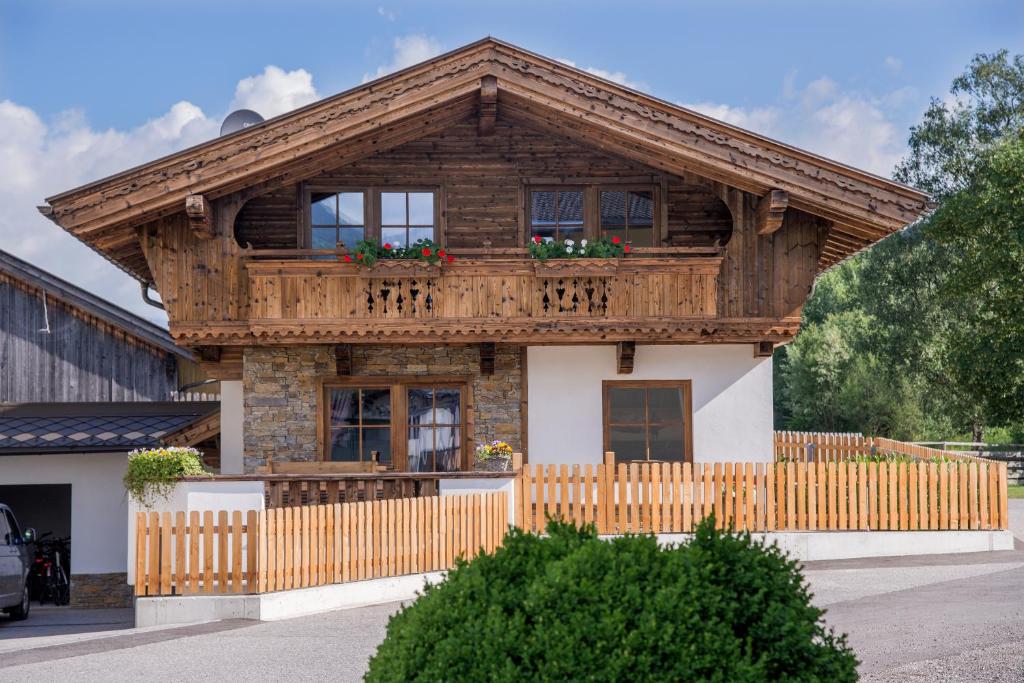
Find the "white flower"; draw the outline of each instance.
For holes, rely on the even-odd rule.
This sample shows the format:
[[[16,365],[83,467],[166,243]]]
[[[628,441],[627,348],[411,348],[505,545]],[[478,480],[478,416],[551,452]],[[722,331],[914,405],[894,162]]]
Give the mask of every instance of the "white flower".
[[[588,243],[587,239],[582,239],[581,242],[581,247],[586,247]]]
[[[571,248],[575,243],[572,239],[565,239],[564,242],[567,247]]]
[[[567,246],[566,249],[567,253],[573,253],[573,249],[571,246]]]

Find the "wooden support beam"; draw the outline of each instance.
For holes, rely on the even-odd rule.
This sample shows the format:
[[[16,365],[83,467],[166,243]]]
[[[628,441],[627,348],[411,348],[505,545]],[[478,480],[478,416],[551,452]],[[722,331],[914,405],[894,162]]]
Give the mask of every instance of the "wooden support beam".
[[[495,368],[495,361],[496,345],[492,342],[479,344],[480,362],[480,374],[483,376],[490,376],[494,374]]]
[[[617,343],[617,374],[632,374],[634,366],[635,346],[635,341],[625,341]]]
[[[185,204],[185,209],[193,234],[200,239],[212,239],[216,233],[213,205],[202,194],[191,194],[186,197]]]
[[[334,352],[336,364],[336,374],[340,376],[348,376],[352,374],[352,359],[351,346],[347,344],[337,344],[334,348]]]
[[[758,204],[755,215],[755,224],[758,235],[768,235],[778,230],[782,226],[784,215],[789,203],[789,193],[783,190],[773,189],[763,196]]]
[[[222,348],[219,346],[200,346],[195,349],[195,353],[201,362],[216,363],[220,361]]]
[[[772,357],[774,350],[774,342],[770,341],[760,341],[754,345],[754,357]]]
[[[496,76],[487,75],[481,78],[480,98],[479,109],[479,122],[478,131],[480,136],[484,137],[493,135],[495,130],[497,111],[498,88]]]

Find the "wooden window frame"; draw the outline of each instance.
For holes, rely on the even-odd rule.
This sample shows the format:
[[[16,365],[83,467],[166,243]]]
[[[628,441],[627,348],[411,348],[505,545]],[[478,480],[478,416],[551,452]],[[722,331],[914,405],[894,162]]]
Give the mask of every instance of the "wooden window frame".
[[[649,182],[616,182],[611,178],[608,183],[590,178],[582,182],[567,181],[563,184],[526,180],[520,185],[522,229],[521,242],[528,245],[532,239],[532,193],[536,191],[571,191],[578,190],[583,192],[583,238],[590,240],[598,239],[603,233],[600,212],[600,193],[612,191],[636,191],[651,192],[654,204],[653,229],[655,246],[662,245],[667,237],[667,192],[662,189],[663,183],[654,178]]]
[[[384,184],[374,183],[363,185],[320,183],[306,183],[301,184],[302,202],[297,223],[298,234],[296,243],[302,248],[310,248],[312,237],[311,213],[312,207],[311,196],[315,193],[327,193],[362,192],[364,196],[364,211],[365,239],[372,239],[380,242],[382,233],[381,216],[381,192],[388,192],[431,192],[434,198],[434,217],[435,221],[433,241],[444,247],[446,240],[445,204],[444,197],[446,187],[442,184]],[[352,248],[356,245],[345,245]]]
[[[319,416],[317,423],[317,461],[329,461],[330,436],[331,432],[329,390],[336,388],[389,388],[391,392],[391,446],[392,456],[391,469],[400,472],[408,472],[408,399],[406,390],[411,387],[446,387],[457,388],[460,392],[461,421],[460,426],[460,442],[462,446],[458,471],[468,471],[472,462],[471,456],[474,445],[470,439],[473,421],[472,377],[464,375],[405,375],[401,376],[341,376],[322,379],[318,390]]]
[[[610,449],[610,389],[617,388],[675,388],[683,391],[684,443],[684,457],[682,462],[693,463],[693,420],[692,397],[692,379],[683,380],[603,380],[602,385],[602,415],[603,451],[607,453]],[[642,425],[645,431],[645,440],[649,438],[649,428],[650,424],[647,418],[646,401],[645,397],[644,421]],[[616,462],[634,462],[621,460],[616,456]]]
[[[376,186],[371,190],[376,214],[375,232],[377,241],[382,241],[382,232],[384,227],[404,227],[408,238],[408,230],[412,227],[425,227],[420,225],[392,226],[384,226],[382,219],[382,193],[406,193],[406,210],[408,219],[408,193],[431,193],[433,197],[433,204],[434,220],[432,241],[438,244],[442,244],[440,187],[396,185],[398,186]],[[406,240],[402,246],[409,246]]]

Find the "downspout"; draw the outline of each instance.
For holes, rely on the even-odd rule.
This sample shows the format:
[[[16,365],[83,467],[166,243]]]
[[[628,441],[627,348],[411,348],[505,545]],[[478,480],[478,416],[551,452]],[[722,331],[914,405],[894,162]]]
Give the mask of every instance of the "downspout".
[[[148,304],[162,310],[165,310],[165,306],[159,301],[150,297],[149,290],[152,285],[150,282],[140,282],[142,299]]]

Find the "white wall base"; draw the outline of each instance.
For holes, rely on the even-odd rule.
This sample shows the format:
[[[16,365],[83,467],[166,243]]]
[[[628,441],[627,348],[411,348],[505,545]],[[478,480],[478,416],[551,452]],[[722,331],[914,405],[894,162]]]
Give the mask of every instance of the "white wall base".
[[[828,531],[824,532],[775,532],[750,534],[756,540],[776,544],[792,558],[802,561],[829,560],[882,557],[965,553],[1010,550],[1014,547],[1013,535],[1008,531]],[[662,534],[658,536],[660,544],[671,544],[689,541],[693,534]]]
[[[247,619],[263,621],[274,621],[340,609],[346,609],[415,599],[427,582],[436,583],[443,579],[444,572],[431,572],[398,577],[375,579],[254,595],[193,596],[142,598],[136,598],[136,627],[192,623],[229,619]]]

